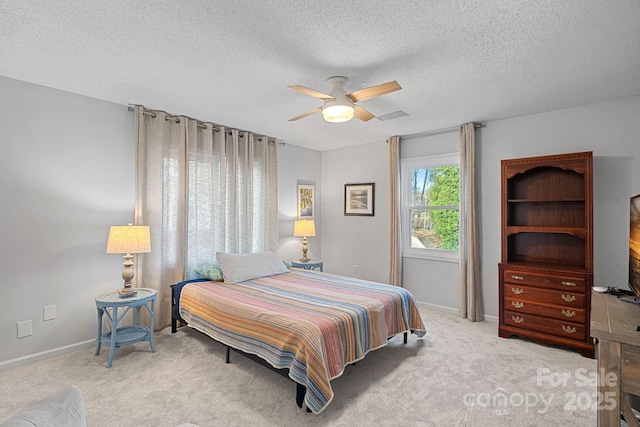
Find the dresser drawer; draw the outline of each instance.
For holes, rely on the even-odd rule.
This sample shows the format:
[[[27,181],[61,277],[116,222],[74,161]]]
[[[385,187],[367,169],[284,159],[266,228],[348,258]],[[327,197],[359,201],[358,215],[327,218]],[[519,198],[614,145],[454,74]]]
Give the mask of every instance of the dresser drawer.
[[[558,319],[581,323],[586,322],[586,311],[583,309],[542,304],[515,298],[505,298],[505,305],[504,309],[518,312],[531,314]]]
[[[545,333],[570,339],[584,341],[586,337],[586,325],[567,321],[557,320],[520,312],[504,310],[504,322],[506,325],[523,329]]]
[[[581,277],[563,276],[548,274],[533,273],[512,269],[505,269],[503,279],[505,283],[527,285],[552,289],[559,290],[565,290],[574,292],[585,293],[585,279]]]
[[[504,298],[515,298],[521,300],[534,301],[546,304],[567,306],[566,307],[584,308],[585,304],[585,295],[580,293],[576,293],[571,290],[563,291],[559,291],[520,285],[516,285],[508,283],[504,285]]]

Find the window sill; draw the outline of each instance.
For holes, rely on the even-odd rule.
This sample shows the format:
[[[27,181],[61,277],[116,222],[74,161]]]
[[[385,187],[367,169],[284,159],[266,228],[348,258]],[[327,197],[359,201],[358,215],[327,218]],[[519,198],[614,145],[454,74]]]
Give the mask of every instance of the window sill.
[[[442,262],[457,263],[459,259],[458,252],[438,254],[430,253],[403,252],[402,257],[405,258],[421,259],[426,260]]]

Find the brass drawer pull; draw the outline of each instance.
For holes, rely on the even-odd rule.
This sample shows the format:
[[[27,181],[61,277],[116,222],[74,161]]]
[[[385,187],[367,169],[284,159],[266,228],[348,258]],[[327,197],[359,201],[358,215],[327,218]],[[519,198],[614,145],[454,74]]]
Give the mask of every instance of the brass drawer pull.
[[[524,322],[524,318],[523,318],[519,316],[512,316],[512,320],[517,323],[520,324]]]
[[[521,281],[525,279],[521,276],[515,275],[511,275],[511,278],[516,280],[520,280]]]
[[[576,300],[576,296],[572,295],[568,295],[562,294],[561,296],[563,300],[565,300],[567,302],[572,302]]]
[[[563,325],[562,326],[562,330],[567,333],[570,334],[572,334],[576,332],[576,328],[575,327],[571,327]]]
[[[524,304],[523,302],[513,301],[512,300],[512,305],[516,308],[521,308],[525,305]]]
[[[576,285],[576,283],[574,282],[566,281],[562,281],[561,284],[566,286],[575,287]]]
[[[570,310],[562,309],[562,314],[566,316],[567,317],[572,317],[576,315],[576,311],[574,310]]]
[[[511,288],[512,292],[517,295],[520,295],[524,293],[524,289],[520,288]]]

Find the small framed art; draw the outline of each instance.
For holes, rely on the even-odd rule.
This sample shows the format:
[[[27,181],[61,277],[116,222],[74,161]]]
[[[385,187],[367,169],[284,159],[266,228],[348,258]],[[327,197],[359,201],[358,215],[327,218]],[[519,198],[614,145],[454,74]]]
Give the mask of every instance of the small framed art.
[[[298,219],[314,219],[315,203],[314,197],[315,195],[315,185],[301,185],[300,183],[297,187],[297,191]]]
[[[345,184],[344,189],[344,216],[374,216],[375,194],[375,183],[366,183],[362,184]]]

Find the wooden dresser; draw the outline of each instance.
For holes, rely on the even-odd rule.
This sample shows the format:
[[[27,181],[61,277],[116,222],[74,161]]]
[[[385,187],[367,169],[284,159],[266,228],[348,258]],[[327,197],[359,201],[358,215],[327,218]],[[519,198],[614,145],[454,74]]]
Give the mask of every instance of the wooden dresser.
[[[518,336],[531,339],[542,344],[556,345],[575,349],[585,356],[593,357],[594,349],[590,336],[590,307],[593,270],[592,179],[592,152],[566,154],[506,160],[501,161],[502,191],[501,215],[502,261],[499,265],[499,335],[503,337]]]

